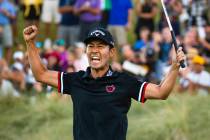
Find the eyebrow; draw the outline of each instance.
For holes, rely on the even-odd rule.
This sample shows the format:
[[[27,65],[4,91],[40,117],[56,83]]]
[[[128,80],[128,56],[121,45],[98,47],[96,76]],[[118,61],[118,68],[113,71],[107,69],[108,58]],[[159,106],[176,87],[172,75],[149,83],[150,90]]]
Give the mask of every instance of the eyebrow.
[[[87,46],[90,45],[102,45],[106,46],[109,45],[103,42],[98,42],[100,43],[88,43]]]

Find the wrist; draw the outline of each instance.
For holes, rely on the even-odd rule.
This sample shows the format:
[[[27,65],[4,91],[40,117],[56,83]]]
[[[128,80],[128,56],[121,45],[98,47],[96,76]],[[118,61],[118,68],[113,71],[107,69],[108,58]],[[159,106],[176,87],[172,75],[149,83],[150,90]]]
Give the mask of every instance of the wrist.
[[[29,41],[25,41],[28,48],[29,47],[33,45],[35,45],[35,44],[33,40],[27,40]]]
[[[178,63],[172,63],[171,69],[174,70],[178,71],[180,67],[180,64]]]

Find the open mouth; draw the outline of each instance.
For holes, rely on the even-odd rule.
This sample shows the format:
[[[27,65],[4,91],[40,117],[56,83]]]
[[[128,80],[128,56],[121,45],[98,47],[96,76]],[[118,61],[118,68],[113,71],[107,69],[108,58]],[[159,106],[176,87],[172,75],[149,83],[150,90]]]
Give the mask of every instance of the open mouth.
[[[91,61],[94,62],[98,63],[99,61],[100,63],[100,57],[98,56],[92,55],[91,57]]]

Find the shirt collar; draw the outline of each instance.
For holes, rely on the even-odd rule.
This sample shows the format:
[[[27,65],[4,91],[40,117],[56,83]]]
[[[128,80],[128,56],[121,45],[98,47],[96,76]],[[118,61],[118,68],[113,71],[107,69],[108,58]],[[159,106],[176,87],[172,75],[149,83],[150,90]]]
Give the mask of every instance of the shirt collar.
[[[88,67],[83,76],[83,78],[92,78],[91,74],[91,70],[90,67]],[[113,71],[111,67],[110,65],[108,70],[103,77],[108,77],[113,75]]]

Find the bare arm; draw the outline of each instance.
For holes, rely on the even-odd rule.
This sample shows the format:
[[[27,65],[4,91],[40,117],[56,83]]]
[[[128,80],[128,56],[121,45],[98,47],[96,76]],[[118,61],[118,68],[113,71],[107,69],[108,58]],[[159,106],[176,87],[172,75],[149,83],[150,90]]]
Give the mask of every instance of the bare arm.
[[[128,17],[127,22],[128,20],[126,27],[127,31],[128,30],[131,28],[132,22],[132,9],[129,9],[128,12]]]
[[[101,9],[99,8],[94,8],[87,6],[83,6],[78,9],[75,8],[75,12],[74,10],[75,14],[80,14],[84,12],[88,12],[94,15],[96,15],[100,13],[101,11]]]
[[[58,80],[57,75],[58,77],[58,72],[54,71],[50,71],[42,64],[41,59],[39,55],[38,47],[37,49],[35,46],[35,41],[34,41],[36,36],[38,32],[38,30],[36,26],[29,26],[24,29],[23,34],[27,46],[28,56],[29,54],[28,58],[33,74],[36,80],[45,84],[47,84],[56,87],[58,86]]]
[[[59,8],[59,13],[63,14],[66,13],[73,13],[74,12],[74,8],[71,6],[63,6]]]
[[[16,17],[17,16],[13,15],[8,11],[4,9],[2,9],[1,12],[2,13],[6,16],[11,19],[15,19]]]
[[[185,56],[182,50],[182,48],[179,48],[178,52],[177,50],[177,57],[176,62],[173,63],[169,72],[165,77],[163,81],[158,85],[150,83],[148,85],[145,92],[145,98],[148,99],[167,99],[167,98],[172,90],[175,84],[177,76],[178,76],[179,70],[179,66],[180,66],[178,62],[185,59]]]
[[[23,90],[25,89],[25,85],[24,74],[22,71],[12,71],[8,69],[5,69],[2,73],[1,75],[2,77],[3,78],[11,81],[17,83],[20,89]]]

